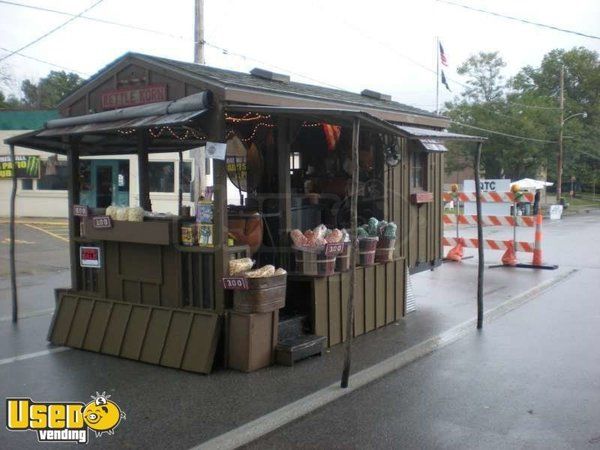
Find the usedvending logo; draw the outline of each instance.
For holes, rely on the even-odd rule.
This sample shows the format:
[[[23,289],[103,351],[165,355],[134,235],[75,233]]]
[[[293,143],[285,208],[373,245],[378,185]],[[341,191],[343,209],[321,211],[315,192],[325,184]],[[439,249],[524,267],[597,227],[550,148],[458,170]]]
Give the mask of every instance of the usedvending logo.
[[[126,418],[125,414],[115,402],[104,392],[100,395],[97,391],[95,395],[91,395],[92,401],[86,404],[82,402],[35,402],[28,398],[6,398],[7,422],[6,426],[9,431],[36,431],[39,442],[68,442],[84,444],[88,443],[89,432],[93,431],[97,439],[104,433],[111,435],[122,420]]]

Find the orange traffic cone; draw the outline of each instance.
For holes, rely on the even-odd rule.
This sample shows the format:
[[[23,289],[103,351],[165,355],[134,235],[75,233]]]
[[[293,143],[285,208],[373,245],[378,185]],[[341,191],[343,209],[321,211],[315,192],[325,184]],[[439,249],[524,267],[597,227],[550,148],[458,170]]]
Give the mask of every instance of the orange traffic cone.
[[[542,259],[542,224],[543,218],[541,212],[538,212],[536,219],[535,239],[534,246],[532,265],[539,266],[543,266]]]
[[[447,260],[450,260],[454,261],[459,262],[462,260],[463,256],[463,252],[464,242],[462,238],[459,238],[455,247],[452,248],[448,253],[446,257]]]
[[[508,242],[507,245],[507,249],[503,255],[501,259],[503,265],[508,266],[516,266],[517,262],[516,253],[515,255],[514,247],[512,242]]]

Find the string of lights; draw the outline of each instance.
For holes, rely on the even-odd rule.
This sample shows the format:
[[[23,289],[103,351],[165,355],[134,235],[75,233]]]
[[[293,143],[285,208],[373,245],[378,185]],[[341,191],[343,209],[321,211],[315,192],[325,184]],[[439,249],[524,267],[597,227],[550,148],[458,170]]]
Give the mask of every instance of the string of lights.
[[[184,132],[181,134],[179,134],[169,126],[163,126],[161,127],[156,127],[148,128],[148,132],[152,138],[156,139],[162,137],[164,134],[182,141],[186,140],[190,140],[190,136],[191,137],[197,140],[206,140],[206,136],[203,136],[196,131],[192,128],[188,127],[184,127]],[[136,133],[136,129],[118,129],[117,132],[124,136],[130,136],[135,133]]]
[[[268,115],[263,115],[256,113],[251,112],[247,112],[241,117],[236,117],[229,114],[225,112],[225,121],[232,123],[240,123],[251,122],[259,120],[270,120],[272,116]]]
[[[39,42],[48,36],[61,29],[70,23],[79,18],[85,13],[91,10],[104,1],[105,0],[98,0],[90,6],[85,9],[78,14],[70,18],[56,27],[43,34],[37,38],[16,50],[14,50],[7,55],[0,57],[0,62],[1,62],[14,55],[21,52],[25,49],[30,47]]]

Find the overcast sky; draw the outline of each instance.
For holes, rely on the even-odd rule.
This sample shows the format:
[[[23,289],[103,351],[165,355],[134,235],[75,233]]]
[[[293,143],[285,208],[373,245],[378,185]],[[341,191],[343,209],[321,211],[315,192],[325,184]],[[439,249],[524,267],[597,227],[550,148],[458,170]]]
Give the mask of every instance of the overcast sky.
[[[507,63],[506,76],[514,75],[524,64],[538,66],[544,54],[553,49],[581,46],[600,51],[600,41],[511,21],[431,0],[409,1],[360,1],[205,0],[205,38],[208,43],[230,50],[228,55],[210,46],[206,48],[206,64],[245,72],[257,66],[291,74],[293,80],[334,86],[357,92],[367,88],[390,94],[398,101],[430,110],[435,108],[436,35],[443,42],[449,62],[446,72],[453,94],[441,87],[440,103],[459,93],[462,88],[452,81],[461,79],[456,73],[457,66],[472,54],[482,51],[499,51]],[[86,15],[162,31],[172,37],[78,19],[23,51],[24,54],[81,72],[88,77],[127,51],[133,51],[188,61],[193,60],[193,44],[194,0],[105,0]],[[460,3],[555,26],[594,35],[600,34],[600,0],[455,0]],[[68,19],[64,16],[0,3],[0,47],[14,50],[32,41]],[[39,78],[55,67],[15,55],[0,63],[7,67],[18,82],[25,78]],[[77,14],[98,0],[10,0],[19,3],[55,9]],[[8,52],[0,50],[0,58]]]

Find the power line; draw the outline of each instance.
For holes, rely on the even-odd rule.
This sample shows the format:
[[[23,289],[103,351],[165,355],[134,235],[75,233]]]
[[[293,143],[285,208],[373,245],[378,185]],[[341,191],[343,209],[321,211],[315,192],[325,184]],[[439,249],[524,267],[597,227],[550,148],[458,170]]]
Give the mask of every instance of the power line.
[[[476,130],[507,137],[515,138],[523,140],[532,141],[542,143],[546,143],[557,144],[557,141],[552,141],[533,138],[515,135],[487,129],[459,122],[452,120],[451,122],[457,125],[464,127],[471,128]]]
[[[52,66],[65,70],[72,72],[78,73],[82,75],[89,76],[89,73],[78,71],[80,70],[73,69],[44,60],[34,57],[17,52],[15,54],[24,58],[30,59],[38,62]],[[10,53],[14,51],[0,46],[0,50]]]
[[[481,9],[458,3],[452,1],[444,0],[434,0],[440,3],[444,3],[449,5],[456,6],[466,9],[498,17],[544,28],[576,35],[588,38],[595,39],[600,39],[600,36],[591,35],[576,31],[570,30],[525,19],[507,15],[491,11]]]
[[[36,10],[69,16],[73,19],[78,18],[100,23],[151,33],[189,42],[196,44],[195,40],[179,35],[169,33],[159,30],[137,26],[109,20],[96,18],[83,15],[86,11],[76,15],[63,11],[53,9],[34,6],[4,0],[0,0],[0,4],[23,7]],[[217,50],[226,55],[229,55],[256,62],[264,65],[268,65],[278,70],[282,70],[289,73],[320,84],[340,90],[344,90],[344,88],[307,76],[298,72],[291,71],[284,68],[249,56],[234,52],[207,41],[203,40],[204,44]]]
[[[82,11],[78,14],[70,18],[66,21],[42,35],[25,45],[15,50],[1,58],[0,57],[0,62],[1,62],[12,56],[33,45],[40,41],[46,37],[64,27],[68,24],[80,17],[85,13],[92,9],[102,2],[104,0],[97,0],[96,2]]]

